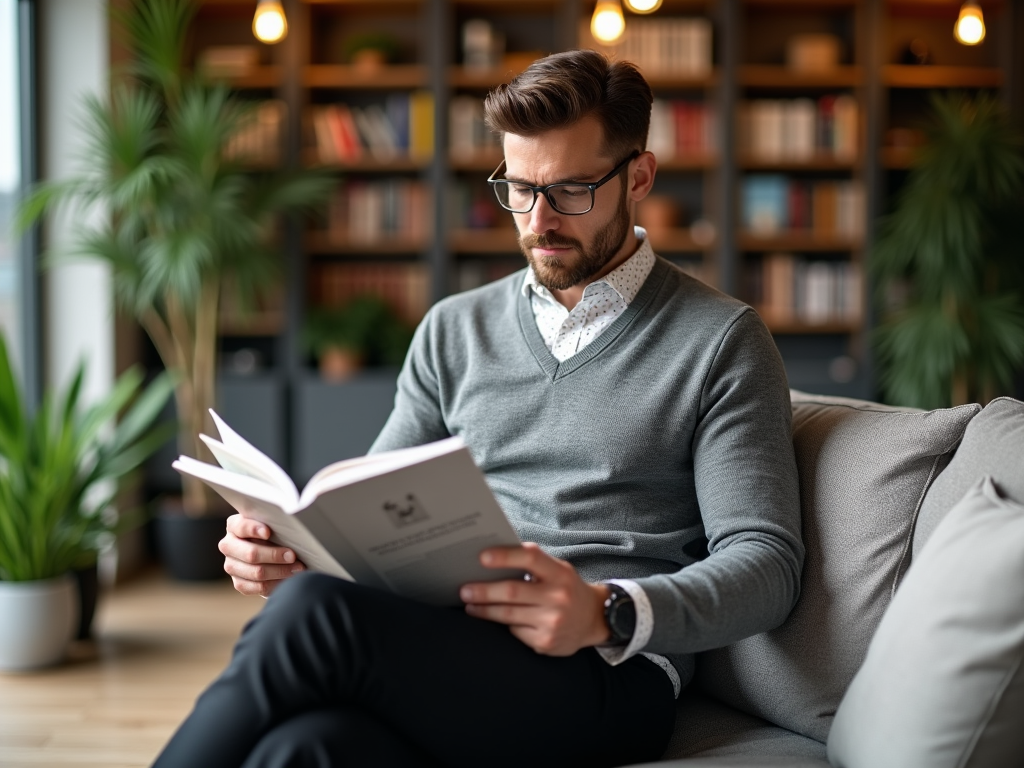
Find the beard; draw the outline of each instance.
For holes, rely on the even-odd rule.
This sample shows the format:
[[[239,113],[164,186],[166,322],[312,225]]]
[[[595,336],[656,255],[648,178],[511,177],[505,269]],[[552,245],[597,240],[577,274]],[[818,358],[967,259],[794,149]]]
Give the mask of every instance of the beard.
[[[623,194],[619,208],[613,218],[596,232],[587,248],[580,240],[562,236],[552,232],[539,235],[519,233],[518,239],[521,250],[534,272],[538,283],[549,290],[565,290],[589,280],[611,261],[621,249],[629,232],[630,217],[627,196]],[[532,251],[534,247],[545,248],[572,248],[577,255],[534,257]]]

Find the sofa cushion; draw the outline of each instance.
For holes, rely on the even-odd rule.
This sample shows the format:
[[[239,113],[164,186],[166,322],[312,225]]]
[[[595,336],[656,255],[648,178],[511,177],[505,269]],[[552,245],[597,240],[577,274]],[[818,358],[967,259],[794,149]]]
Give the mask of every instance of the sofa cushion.
[[[979,481],[942,521],[909,570],[873,638],[866,659],[841,702],[828,742],[828,754],[834,765],[844,768],[900,768],[907,765],[934,768],[1017,768],[1024,756],[1024,506],[1002,499],[988,476]]]
[[[699,768],[706,766],[741,768],[766,768],[770,766],[785,766],[789,768],[828,768],[824,744],[773,725],[759,718],[741,712],[706,696],[691,688],[684,690],[677,705],[675,730],[669,746],[661,762],[647,765],[660,767]]]
[[[968,426],[963,441],[949,465],[937,478],[925,496],[915,529],[913,541],[913,556],[917,556],[926,541],[941,520],[981,477],[990,475],[1002,494],[1015,502],[1024,504],[1024,402],[1003,396],[990,402]]]
[[[931,481],[946,464],[971,418],[981,409],[976,405],[927,412],[894,408],[852,399],[819,397],[793,392],[793,435],[799,478],[806,557],[799,600],[785,623],[779,628],[697,656],[696,678],[702,689],[720,700],[780,726],[824,742],[842,696],[864,658],[870,639],[890,600],[898,576],[909,555],[914,516]]]

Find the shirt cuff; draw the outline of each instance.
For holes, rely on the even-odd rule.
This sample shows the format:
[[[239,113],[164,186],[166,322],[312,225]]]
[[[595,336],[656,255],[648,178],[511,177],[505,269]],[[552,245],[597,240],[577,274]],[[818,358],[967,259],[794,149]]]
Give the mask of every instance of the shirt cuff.
[[[636,626],[630,642],[625,646],[600,646],[595,648],[606,662],[614,666],[624,662],[639,653],[648,643],[653,633],[654,625],[653,610],[649,599],[642,587],[634,581],[613,579],[604,582],[622,587],[633,600],[636,611]]]

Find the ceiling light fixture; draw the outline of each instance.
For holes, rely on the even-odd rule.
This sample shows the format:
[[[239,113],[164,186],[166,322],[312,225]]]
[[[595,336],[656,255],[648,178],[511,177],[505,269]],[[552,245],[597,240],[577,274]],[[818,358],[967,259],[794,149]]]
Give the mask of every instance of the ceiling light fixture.
[[[625,21],[620,0],[598,0],[591,22],[591,31],[594,38],[600,42],[607,44],[613,43],[620,39],[625,29]]]
[[[962,44],[970,46],[977,45],[984,40],[986,32],[982,11],[978,3],[971,0],[967,0],[961,7],[958,19],[954,28],[954,37]]]
[[[287,22],[284,10],[279,0],[259,0],[254,17],[252,27],[255,37],[262,42],[270,44],[277,43],[286,37],[288,30]]]

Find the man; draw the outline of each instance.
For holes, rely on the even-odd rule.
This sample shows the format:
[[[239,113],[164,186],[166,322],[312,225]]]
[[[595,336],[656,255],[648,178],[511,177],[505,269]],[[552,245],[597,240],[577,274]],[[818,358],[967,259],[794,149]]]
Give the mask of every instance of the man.
[[[505,160],[489,179],[501,204],[512,213],[529,269],[496,283],[437,303],[418,329],[400,378],[395,408],[372,450],[386,450],[461,434],[525,545],[482,552],[484,565],[524,569],[531,579],[465,585],[465,611],[433,608],[318,574],[289,578],[301,568],[290,551],[268,545],[266,527],[235,516],[220,547],[238,591],[272,596],[263,611],[244,631],[230,666],[201,698],[158,762],[158,766],[617,765],[659,758],[673,729],[674,699],[692,675],[693,654],[779,625],[796,601],[803,556],[786,378],[770,335],[750,308],[707,287],[654,255],[642,231],[632,228],[634,204],[649,194],[657,163],[645,149],[652,95],[635,68],[583,50],[544,58],[486,100],[487,121],[503,138]]]

